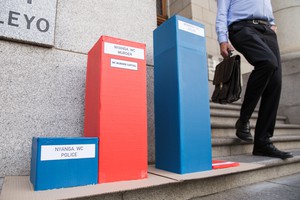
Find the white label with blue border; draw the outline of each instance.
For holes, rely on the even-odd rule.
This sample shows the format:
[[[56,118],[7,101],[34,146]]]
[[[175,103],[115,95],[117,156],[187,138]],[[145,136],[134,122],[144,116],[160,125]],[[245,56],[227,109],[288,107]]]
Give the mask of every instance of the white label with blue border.
[[[77,144],[75,145],[42,145],[41,148],[41,161],[59,160],[74,159],[94,158],[95,158],[95,144]]]
[[[204,29],[195,25],[179,20],[178,21],[178,28],[181,30],[192,33],[193,34],[203,37],[205,37],[205,33]]]

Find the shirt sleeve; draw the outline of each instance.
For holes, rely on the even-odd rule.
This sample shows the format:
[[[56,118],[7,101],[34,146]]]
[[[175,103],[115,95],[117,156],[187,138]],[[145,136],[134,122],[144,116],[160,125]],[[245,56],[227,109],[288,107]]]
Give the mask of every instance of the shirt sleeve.
[[[216,25],[216,30],[218,37],[218,41],[221,45],[222,42],[228,42],[228,26],[227,22],[229,6],[231,1],[229,0],[218,0],[217,2],[218,8],[217,12]]]
[[[272,17],[269,22],[271,25],[275,25],[275,23],[276,25],[275,20],[273,16]]]

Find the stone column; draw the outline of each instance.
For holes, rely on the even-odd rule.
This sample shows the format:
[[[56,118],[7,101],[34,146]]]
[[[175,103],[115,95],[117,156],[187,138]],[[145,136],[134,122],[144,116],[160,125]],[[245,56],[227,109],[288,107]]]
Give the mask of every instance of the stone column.
[[[295,123],[300,124],[300,120],[299,116],[300,112],[300,101],[299,96],[300,88],[299,90],[300,80],[300,37],[299,39],[300,31],[300,25],[299,21],[300,15],[300,0],[290,0],[286,1],[278,0],[272,0],[274,14],[278,28],[278,38],[281,54],[283,73],[283,83],[281,99],[279,111],[278,110],[279,114],[286,115],[288,118],[290,123]]]

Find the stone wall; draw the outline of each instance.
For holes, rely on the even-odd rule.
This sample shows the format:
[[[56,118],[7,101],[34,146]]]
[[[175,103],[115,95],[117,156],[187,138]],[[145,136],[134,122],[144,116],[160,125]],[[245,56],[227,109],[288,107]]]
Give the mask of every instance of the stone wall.
[[[278,40],[280,48],[282,63],[283,83],[282,88],[282,92],[279,110],[278,111],[279,114],[288,116],[289,123],[300,124],[300,102],[299,98],[300,72],[299,64],[300,58],[300,41],[299,37],[300,33],[300,24],[298,20],[300,16],[300,1],[296,0],[283,1],[279,0],[272,0],[275,18],[278,29]]]
[[[296,124],[300,124],[300,118],[299,120],[300,112],[300,101],[299,97],[300,89],[299,91],[300,79],[300,69],[299,65],[300,61],[300,54],[296,56],[298,57],[291,57],[293,56],[288,57],[286,56],[282,57],[282,68],[283,78],[282,91],[279,110],[278,111],[279,114],[287,116],[290,123]]]
[[[169,0],[168,11],[169,9],[169,16],[173,16],[174,14],[178,14],[187,18],[192,18],[192,13],[191,0]]]
[[[28,175],[30,170],[31,142],[33,136],[46,137],[73,137],[82,136],[83,131],[85,84],[87,53],[102,34],[147,44],[147,61],[149,82],[148,89],[149,134],[153,136],[153,82],[152,75],[153,61],[152,32],[156,27],[156,2],[151,0],[126,0],[122,1],[104,0],[87,0],[83,1],[71,0],[58,0],[56,8],[56,22],[53,47],[45,47],[22,43],[12,40],[0,39],[0,105],[1,109],[0,118],[0,128],[1,132],[0,143],[0,189],[4,176],[13,175]]]
[[[300,24],[298,20],[300,16],[300,1],[296,0],[290,0],[286,1],[278,0],[272,0],[274,13],[274,16],[276,20],[276,23],[278,27],[277,31],[278,33],[278,38],[281,54],[282,55],[290,54],[290,53],[294,54],[296,52],[300,52],[300,41],[299,37],[300,33]]]

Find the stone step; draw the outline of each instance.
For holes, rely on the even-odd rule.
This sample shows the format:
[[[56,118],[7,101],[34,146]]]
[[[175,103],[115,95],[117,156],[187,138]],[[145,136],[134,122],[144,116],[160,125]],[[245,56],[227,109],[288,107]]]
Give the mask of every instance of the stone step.
[[[212,122],[211,126],[212,128],[212,137],[231,137],[235,136],[236,129],[235,128],[235,121],[228,121],[227,123],[219,122]],[[292,135],[300,135],[300,125],[292,124],[276,124],[275,128],[274,133],[275,136]],[[250,125],[252,136],[254,133],[255,125],[254,123],[250,123]]]
[[[294,156],[295,157],[284,160],[282,160],[278,158],[274,158],[262,156],[254,156],[250,154],[239,155],[231,156],[224,156],[216,158],[213,159],[217,159],[228,160],[233,162],[252,163],[261,164],[267,166],[265,167],[270,167],[278,165],[282,165],[286,164],[284,162],[290,163],[291,162],[296,161],[300,161],[300,151],[299,147],[295,149],[288,149],[289,151],[293,153]]]
[[[229,110],[219,110],[215,109],[217,110],[212,110],[210,111],[211,123],[216,123],[220,124],[221,123],[226,124],[230,123],[231,124],[236,122],[239,117],[239,111]],[[287,123],[287,117],[283,116],[277,116],[276,124],[283,124]],[[256,124],[256,122],[258,115],[257,113],[253,113],[253,114],[250,120],[250,124]]]
[[[239,117],[240,113],[240,111],[241,103],[236,103],[223,105],[221,104],[210,103],[211,122],[214,123],[225,123],[225,124],[234,122],[234,124]],[[288,122],[288,120],[286,116],[277,116],[277,119],[276,124],[283,124]],[[258,116],[258,110],[256,109],[253,114],[250,120],[251,125],[252,124],[255,124]]]
[[[228,156],[234,156],[238,155],[251,154],[253,149],[253,143],[249,143],[242,141],[239,139],[235,137],[213,137],[212,140],[212,152],[213,158]],[[298,134],[299,135],[294,135],[276,136],[272,137],[272,141],[277,148],[281,150],[294,149],[296,149],[300,147],[300,135]]]
[[[146,200],[160,199],[171,200],[181,200],[204,196],[234,188],[264,181],[293,174],[300,172],[300,149],[296,149],[292,151],[294,157],[286,160],[257,156],[246,155],[225,157],[218,158],[228,161],[233,161],[240,162],[240,166],[230,168],[206,171],[181,175],[157,169],[153,166],[149,166],[148,175],[150,176],[146,179],[131,181],[124,181],[112,183],[107,183],[87,186],[37,192],[34,192],[28,183],[28,177],[6,177],[0,199],[61,199],[74,199],[87,200],[106,199],[129,200],[141,199]]]
[[[241,103],[224,104],[219,104],[210,102],[210,109],[213,110],[215,109],[220,110],[238,110],[236,111],[240,110],[241,104]],[[257,110],[258,109],[254,110],[257,111]]]

